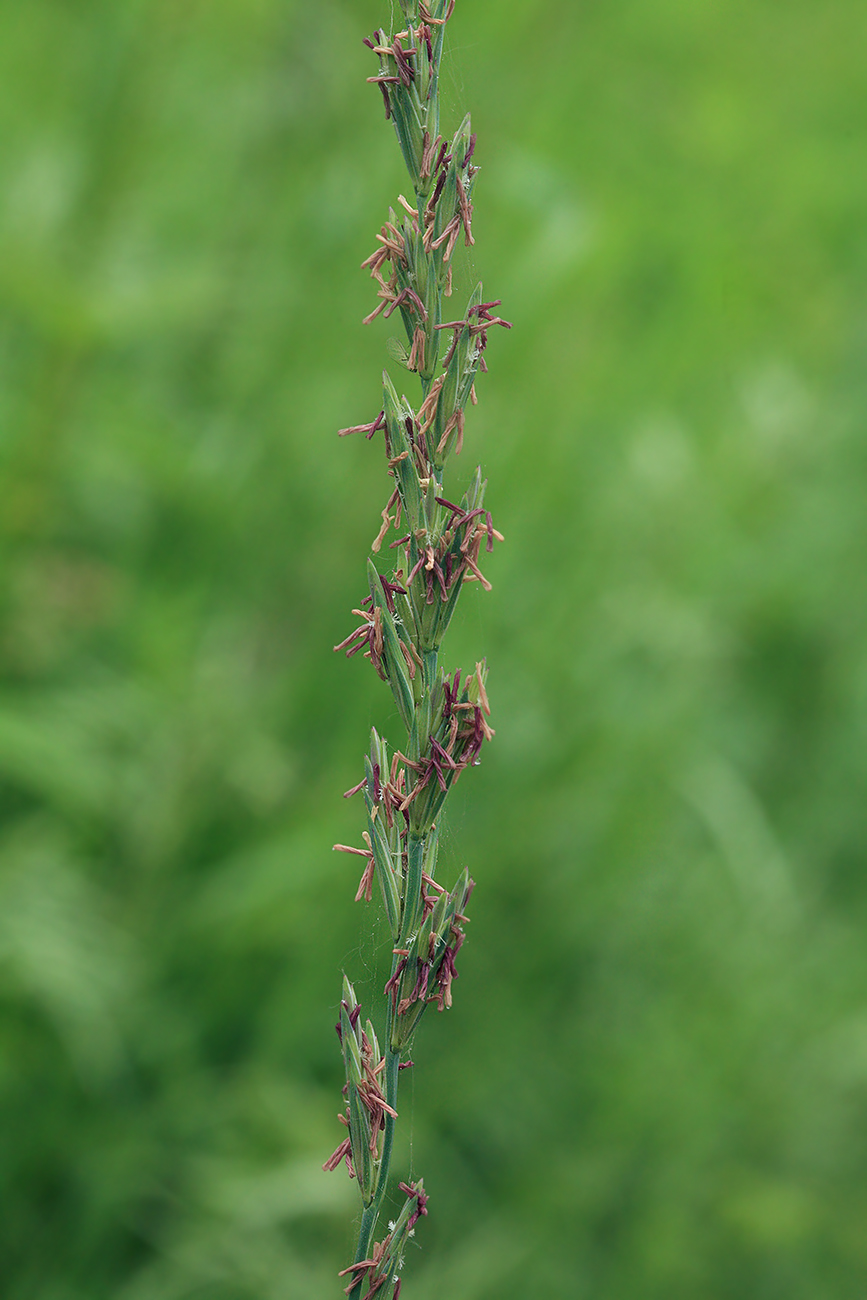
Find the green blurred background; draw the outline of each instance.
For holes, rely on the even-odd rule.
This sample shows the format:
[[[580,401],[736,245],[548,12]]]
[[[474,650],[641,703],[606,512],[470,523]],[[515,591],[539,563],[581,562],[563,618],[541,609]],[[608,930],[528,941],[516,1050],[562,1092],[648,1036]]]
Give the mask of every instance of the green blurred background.
[[[470,109],[479,133],[474,251],[459,281],[481,277],[516,328],[496,333],[450,496],[480,459],[505,542],[488,565],[494,592],[468,589],[445,658],[466,668],[486,653],[497,740],[452,798],[441,873],[469,865],[478,882],[453,1012],[424,1021],[404,1084],[397,1172],[423,1174],[432,1202],[407,1265],[405,1295],[481,1300],[504,1292],[594,1300],[863,1300],[867,1283],[867,998],[865,512],[867,384],[867,11],[862,0],[583,0],[457,0],[443,84],[445,128]],[[0,6],[0,451],[3,529],[0,724],[0,1272],[3,1300],[288,1300],[341,1294],[335,1274],[351,1252],[356,1188],[319,1167],[339,1140],[341,1065],[332,1025],[344,968],[369,1006],[384,977],[378,912],[352,903],[358,870],[330,844],[358,841],[361,809],[340,796],[357,778],[371,722],[398,736],[388,694],[366,663],[330,652],[349,631],[386,488],[380,441],[336,440],[337,428],[375,415],[388,322],[361,329],[374,289],[358,267],[405,178],[360,38],[389,16],[386,0],[6,0]]]

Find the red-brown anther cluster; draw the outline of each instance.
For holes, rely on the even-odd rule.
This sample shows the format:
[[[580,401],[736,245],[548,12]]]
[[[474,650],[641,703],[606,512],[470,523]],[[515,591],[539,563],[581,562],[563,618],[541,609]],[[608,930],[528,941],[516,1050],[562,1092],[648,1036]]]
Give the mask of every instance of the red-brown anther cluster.
[[[368,324],[387,308],[393,310],[396,305],[397,271],[397,263],[408,264],[406,248],[403,234],[393,222],[387,221],[381,228],[380,232],[376,237],[380,245],[361,265],[363,269],[369,269],[371,275],[379,284],[378,297],[381,301],[373,311],[363,319],[363,324]],[[394,268],[387,281],[383,275],[382,268],[389,260]]]
[[[369,441],[379,429],[384,429],[387,441],[387,427],[384,410],[381,410],[375,420],[369,423],[356,426],[351,426],[338,430],[338,436],[342,437],[356,433],[364,433]]]
[[[421,892],[423,908],[422,915],[422,921],[434,910],[436,900],[430,890],[435,891],[437,895],[441,895],[447,892],[445,888],[438,882],[425,872],[422,873],[422,887]]]
[[[400,84],[401,80],[400,76],[381,74],[374,77],[369,77],[366,81],[378,84],[383,96],[385,111],[387,121],[391,116],[391,106],[388,89],[389,84]],[[373,39],[363,38],[363,44],[370,49],[377,52],[384,48],[386,52],[390,52],[389,47],[384,47],[380,44],[384,41],[384,34],[380,29],[373,32]]]
[[[415,1002],[425,1000],[427,994],[428,982],[430,971],[430,962],[419,960],[417,966],[417,975],[416,982],[409,995],[401,1000],[396,1009],[398,1016],[402,1016]]]
[[[464,534],[459,548],[463,559],[452,575],[449,568],[449,576],[446,586],[450,586],[453,579],[462,576],[466,568],[470,569],[472,574],[466,581],[479,580],[486,590],[490,590],[490,584],[481,573],[478,567],[478,559],[483,539],[488,553],[493,551],[494,540],[503,541],[503,536],[493,526],[491,513],[481,508],[466,512],[445,498],[437,497],[437,503],[450,510],[452,515],[440,545],[450,548],[456,530],[463,529]],[[479,521],[471,530],[467,527],[474,519]],[[446,559],[451,561],[451,554]]]
[[[351,1138],[347,1135],[323,1165],[323,1171],[332,1171],[345,1161],[350,1178],[355,1178],[355,1171],[352,1163],[351,1152]],[[354,1030],[360,1015],[360,1006],[356,1005],[351,1011],[347,1002],[343,999],[340,1006],[346,1010],[351,1026]],[[345,1115],[339,1114],[338,1118],[341,1123],[348,1128],[350,1124],[350,1114],[348,1106]],[[342,1027],[339,1019],[335,1026],[338,1038],[342,1045],[343,1037]]]
[[[408,817],[403,807],[406,796],[406,770],[400,766],[403,757],[398,750],[392,757],[389,780],[382,785],[382,805],[385,810],[386,820],[390,829],[393,825],[395,813],[403,813],[404,821],[408,823]]]
[[[419,11],[423,20],[428,23],[433,23],[437,25],[444,25],[451,17],[454,11],[455,5],[455,0],[449,0],[448,8],[444,17],[437,19],[431,17],[428,6],[424,0],[420,0]]]
[[[455,959],[465,940],[465,934],[460,925],[467,922],[467,916],[457,912],[449,928],[450,940],[439,958],[435,962],[436,936],[431,933],[429,960],[418,957],[416,964],[416,981],[409,993],[398,1002],[398,995],[409,957],[409,949],[395,949],[395,954],[400,956],[393,974],[384,986],[384,994],[390,998],[396,1015],[403,1016],[419,1001],[435,1002],[440,1013],[452,1006],[451,982],[458,977]],[[467,900],[471,894],[475,883],[470,878]],[[432,970],[434,974],[434,991],[429,991]]]
[[[345,1161],[350,1178],[355,1178],[355,1172],[351,1157],[351,1139],[348,1135],[339,1145],[322,1167],[324,1171],[331,1172],[338,1168],[341,1163]],[[345,1115],[338,1114],[339,1121],[349,1128],[349,1111],[348,1106]]]
[[[395,593],[407,595],[407,589],[400,584],[391,582],[381,576],[380,580],[386,602],[387,607],[392,616],[396,612],[393,598]]]
[[[364,857],[366,862],[355,897],[355,901],[359,901],[363,898],[369,902],[372,897],[372,887],[374,868],[374,858],[369,833],[364,831],[362,837],[368,845],[367,849],[361,849],[341,844],[334,844],[333,850],[347,853]],[[360,785],[345,793],[347,796],[353,794],[364,785],[364,781]],[[340,1035],[340,1027],[338,1023],[338,1035]]]
[[[345,1289],[345,1294],[350,1295],[362,1282],[366,1275],[369,1286],[365,1299],[366,1300],[383,1286],[388,1280],[390,1270],[387,1268],[380,1273],[380,1266],[392,1241],[390,1232],[381,1242],[374,1244],[369,1258],[359,1261],[340,1271],[338,1276],[345,1276],[350,1273],[354,1274],[353,1280]]]
[[[424,253],[442,249],[441,263],[447,272],[446,295],[451,294],[451,273],[449,264],[459,235],[463,230],[466,246],[474,244],[471,223],[473,210],[467,190],[478,170],[471,162],[475,147],[475,136],[471,135],[460,165],[453,170],[457,204],[437,233],[437,212],[453,159],[447,142],[439,135],[433,140],[426,129],[423,134],[419,170],[419,181],[434,184],[421,212],[401,196],[399,200],[409,215],[413,232],[421,236]],[[388,317],[400,306],[417,318],[408,365],[411,370],[423,369],[425,362],[425,337],[423,327],[428,321],[428,312],[420,298],[406,282],[400,289],[398,267],[409,268],[409,259],[404,234],[393,221],[387,221],[377,237],[380,246],[361,264],[379,282],[378,305],[363,321],[368,324],[382,312]],[[393,58],[396,74],[381,73],[367,79],[379,85],[385,101],[386,117],[391,115],[388,85],[399,85],[409,89],[416,77],[412,61],[423,42],[432,59],[431,19],[427,18],[412,34],[417,44],[404,49],[402,41],[408,34],[398,32],[390,46],[385,44],[381,32],[374,33],[374,39],[365,39],[365,44],[379,56]],[[387,280],[383,272],[385,263],[391,261],[393,270]]]
[[[408,1226],[411,1231],[420,1216],[428,1215],[427,1204],[430,1198],[420,1184],[409,1185],[401,1181],[398,1186],[409,1198],[416,1198],[416,1208],[410,1215]]]
[[[372,597],[368,596],[361,603],[362,608],[354,608],[351,612],[365,621],[340,643],[333,647],[335,652],[345,649],[347,657],[351,657],[366,647],[364,657],[369,658],[381,679],[388,680],[382,662],[383,640],[381,615],[379,609],[373,606]]]
[[[456,670],[453,683],[446,681],[443,685],[445,700],[442,713],[443,721],[448,723],[448,734],[441,740],[431,735],[427,756],[418,763],[400,756],[417,777],[399,809],[404,812],[431,780],[435,779],[444,793],[447,789],[446,770],[450,771],[454,782],[466,767],[474,764],[485,740],[491,740],[495,734],[487,720],[490,710],[480,672],[466,678],[465,690],[474,684],[480,692],[480,704],[459,700],[460,670]]]
[[[426,536],[422,531],[416,541],[425,547],[411,568],[410,534],[391,545],[406,545],[406,563],[409,570],[406,580],[407,588],[423,570],[427,604],[433,604],[437,589],[442,600],[448,601],[454,583],[462,579],[468,581],[480,581],[487,591],[491,585],[478,568],[478,560],[483,540],[488,552],[492,551],[494,539],[502,541],[504,537],[493,527],[490,512],[480,508],[467,513],[446,499],[437,497],[437,503],[452,511],[452,516],[436,547],[426,544]],[[464,530],[457,552],[453,544],[458,530]],[[469,527],[475,519],[479,522]]]
[[[374,803],[383,808],[389,829],[394,825],[394,812],[401,812],[406,798],[406,772],[399,764],[409,762],[400,751],[395,751],[392,757],[389,777],[383,782],[378,765],[374,765]],[[344,797],[349,798],[363,789],[367,783],[366,777],[344,793]],[[368,851],[335,844],[335,849],[369,857]],[[369,844],[369,836],[363,831],[363,837]]]
[[[453,330],[452,340],[442,363],[443,369],[446,369],[453,355],[463,331],[467,329],[471,337],[478,337],[478,348],[482,354],[487,346],[487,330],[494,325],[499,325],[507,329],[512,329],[512,323],[498,316],[492,315],[490,309],[500,305],[502,300],[494,300],[489,303],[484,303],[469,308],[466,320],[445,322],[435,326],[437,330]],[[483,357],[480,358],[480,368],[485,372],[487,367]],[[475,315],[479,316],[477,320],[470,319]]]
[[[452,982],[458,975],[455,965],[455,956],[463,942],[465,937],[462,931],[456,927],[452,927],[452,933],[455,938],[454,947],[447,947],[439,966],[436,977],[437,991],[427,1000],[436,1000],[439,1012],[452,1006],[451,986]]]
[[[469,308],[468,317],[472,316],[474,312],[478,313],[478,319],[469,326],[471,335],[478,335],[478,345],[480,354],[479,365],[480,369],[483,373],[487,373],[487,365],[483,354],[487,346],[487,329],[494,325],[500,325],[507,329],[512,329],[512,323],[500,317],[491,315],[490,309],[500,305],[501,300],[495,300],[489,303],[480,304],[475,308]]]
[[[370,1136],[369,1149],[376,1156],[379,1133],[384,1130],[386,1114],[397,1117],[397,1111],[387,1103],[379,1084],[379,1076],[385,1068],[385,1056],[374,1064],[372,1048],[366,1033],[362,1029],[361,1040],[362,1080],[357,1086],[357,1093],[369,1116],[370,1122]]]
[[[376,50],[377,53],[390,53],[394,57],[398,70],[398,74],[404,87],[409,88],[415,79],[415,70],[409,60],[417,54],[417,50],[414,46],[404,51],[402,44],[402,34],[397,34],[394,39],[392,45],[386,49]]]
[[[394,972],[384,986],[384,994],[391,997],[393,1005],[397,1005],[397,998],[399,989],[400,979],[406,966],[408,953],[407,950],[397,950],[396,948],[395,953],[400,952],[403,954],[399,962],[396,964]]]
[[[367,1112],[369,1123],[369,1149],[374,1158],[378,1158],[379,1136],[384,1130],[386,1114],[396,1119],[398,1113],[386,1100],[378,1080],[386,1066],[385,1056],[375,1061],[373,1048],[366,1032],[362,1029],[360,1039],[361,1079],[355,1086],[355,1093]],[[351,1177],[356,1177],[351,1157],[351,1139],[346,1137],[323,1165],[323,1170],[332,1171],[345,1161]],[[345,999],[341,1005],[349,1014],[351,1025],[354,1031],[361,1011],[357,1004],[351,1013]],[[345,1115],[338,1115],[340,1122],[349,1127],[351,1120],[350,1108],[347,1107]],[[341,1027],[338,1022],[337,1031],[341,1044],[343,1039]]]
[[[446,244],[443,260],[444,264],[450,261],[459,233],[463,229],[467,247],[474,244],[471,225],[472,207],[458,168],[454,173],[459,206],[436,237],[434,237],[437,209],[453,157],[444,141],[441,146],[439,139],[433,144],[433,150],[440,146],[432,174],[437,178],[424,212],[423,246],[428,253]],[[479,169],[468,163],[473,151],[475,136],[471,138],[471,146],[465,154],[467,180],[471,182]]]
[[[425,46],[429,63],[433,62],[434,56],[431,26],[444,26],[454,11],[455,0],[450,0],[447,12],[443,18],[433,18],[423,0],[419,7],[420,24],[416,29],[397,33],[393,38],[391,45],[385,44],[385,34],[380,30],[374,31],[372,38],[363,37],[363,44],[379,55],[393,57],[397,68],[397,75],[382,74],[367,78],[368,82],[379,84],[384,99],[386,120],[391,117],[391,105],[387,85],[402,85],[407,90],[416,79],[416,71],[409,60],[418,53],[415,47],[403,49],[402,40],[413,39]]]

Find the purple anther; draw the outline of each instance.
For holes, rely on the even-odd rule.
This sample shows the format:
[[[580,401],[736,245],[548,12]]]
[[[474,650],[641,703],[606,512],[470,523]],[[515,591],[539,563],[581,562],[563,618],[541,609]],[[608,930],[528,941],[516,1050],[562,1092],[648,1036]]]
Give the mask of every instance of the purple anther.
[[[447,172],[443,169],[438,176],[434,190],[429,202],[431,208],[435,207],[443,190],[447,176]]]
[[[405,968],[407,959],[404,956],[398,963],[395,969],[394,973],[386,983],[383,990],[385,994],[391,994],[394,1005],[397,1001],[398,986],[403,972]]]
[[[406,297],[410,298],[416,307],[418,313],[425,323],[428,319],[428,312],[422,300],[416,292],[408,286],[404,291]]]
[[[444,763],[453,770],[456,770],[457,765],[451,756],[435,738],[431,737],[430,743],[432,751],[435,752],[439,760]]]
[[[435,498],[436,503],[450,510],[455,514],[460,515],[462,512],[462,508],[454,504],[447,499],[439,497]]]
[[[396,593],[407,595],[407,589],[398,584],[390,582],[380,575],[380,581],[386,601],[387,608],[392,615],[396,614],[393,596]]]
[[[412,582],[416,575],[422,567],[425,561],[425,556],[421,555],[406,579],[408,585]]]

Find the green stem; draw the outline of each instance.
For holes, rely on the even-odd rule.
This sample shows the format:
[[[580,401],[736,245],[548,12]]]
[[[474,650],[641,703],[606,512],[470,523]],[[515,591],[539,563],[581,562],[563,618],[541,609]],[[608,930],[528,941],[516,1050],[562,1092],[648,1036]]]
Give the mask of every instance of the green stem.
[[[382,1155],[376,1193],[373,1200],[363,1211],[354,1263],[367,1258],[370,1244],[381,1209],[387,1186],[394,1134],[395,1118],[386,1112]],[[393,1052],[389,1046],[386,1051],[386,1101],[391,1108],[396,1110],[399,1074],[400,1052]]]

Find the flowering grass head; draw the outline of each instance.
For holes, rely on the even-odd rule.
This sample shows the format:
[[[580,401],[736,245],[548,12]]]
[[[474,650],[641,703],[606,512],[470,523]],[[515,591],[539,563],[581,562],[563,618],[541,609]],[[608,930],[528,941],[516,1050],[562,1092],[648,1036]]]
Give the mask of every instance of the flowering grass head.
[[[468,115],[448,140],[440,134],[438,84],[445,28],[454,11],[454,0],[400,0],[404,28],[388,33],[380,28],[364,41],[378,60],[378,71],[368,79],[378,86],[408,169],[413,199],[400,195],[376,237],[376,247],[362,264],[376,284],[376,304],[364,321],[399,316],[406,340],[389,340],[390,357],[418,380],[420,396],[411,402],[384,370],[380,410],[371,421],[339,430],[341,436],[361,434],[371,441],[381,434],[390,489],[367,563],[365,593],[352,611],[357,624],[334,649],[366,658],[391,692],[406,737],[394,748],[373,727],[363,775],[346,797],[361,794],[367,811],[362,847],[337,844],[334,849],[364,859],[355,899],[371,904],[377,880],[391,939],[391,970],[382,990],[383,1050],[370,1019],[363,1022],[353,987],[345,976],[337,1030],[344,1058],[346,1106],[339,1118],[348,1131],[324,1167],[345,1166],[361,1192],[362,1214],[355,1260],[341,1275],[348,1277],[347,1295],[398,1297],[404,1246],[428,1204],[422,1183],[399,1183],[407,1202],[381,1242],[373,1238],[386,1193],[398,1099],[398,1080],[420,1020],[430,1004],[445,1012],[452,1004],[457,958],[466,938],[467,908],[475,884],[465,868],[451,890],[437,879],[438,826],[448,794],[466,768],[478,765],[483,745],[493,738],[484,659],[470,673],[440,665],[441,647],[465,583],[491,584],[481,566],[502,537],[485,502],[486,485],[478,468],[459,492],[445,486],[446,461],[464,450],[466,410],[477,401],[476,381],[485,371],[490,330],[511,327],[477,284],[461,316],[443,321],[443,300],[452,296],[452,261],[459,244],[473,245],[472,202],[477,175],[476,140]],[[395,556],[386,571],[372,557],[391,553]]]

